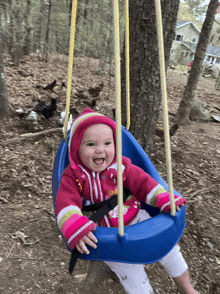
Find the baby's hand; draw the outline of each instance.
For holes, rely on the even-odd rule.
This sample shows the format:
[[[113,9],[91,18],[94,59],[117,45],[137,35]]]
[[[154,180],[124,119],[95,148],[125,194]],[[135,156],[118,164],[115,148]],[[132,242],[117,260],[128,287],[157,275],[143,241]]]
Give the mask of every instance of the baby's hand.
[[[86,244],[87,244],[96,250],[97,246],[95,243],[99,242],[98,241],[94,234],[91,232],[90,232],[82,238],[76,245],[77,250],[82,254],[85,252],[87,254],[89,254],[90,253],[87,247],[86,248]]]
[[[180,211],[180,207],[184,206],[186,204],[182,204],[178,206],[176,206],[176,210],[179,211]]]
[[[168,213],[170,210],[170,204],[169,193],[167,192],[159,194],[156,197],[156,207],[157,207],[162,211],[165,213]],[[179,211],[181,206],[185,205],[187,202],[188,201],[184,198],[177,195],[174,195],[175,206],[177,207],[177,211]]]

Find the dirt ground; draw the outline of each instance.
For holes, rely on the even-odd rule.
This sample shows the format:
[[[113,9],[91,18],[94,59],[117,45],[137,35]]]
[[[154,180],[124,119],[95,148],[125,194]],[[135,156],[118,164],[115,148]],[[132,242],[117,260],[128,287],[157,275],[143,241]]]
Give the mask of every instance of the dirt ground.
[[[61,112],[65,110],[65,91],[57,95],[35,87],[39,85],[44,86],[56,79],[66,80],[68,65],[68,58],[53,56],[48,64],[39,60],[37,55],[24,58],[20,68],[16,68],[7,57],[5,63],[5,71],[9,98],[13,109],[28,108],[34,96],[44,100],[49,104],[51,97],[57,98],[58,107],[55,115],[47,120],[42,116],[37,124],[25,121],[14,115],[1,122],[0,135],[0,167],[1,171],[0,194],[0,293],[5,294],[15,293],[19,294],[64,293],[68,294],[85,293],[82,288],[86,280],[83,275],[90,271],[87,267],[94,268],[91,264],[82,260],[78,261],[74,272],[71,277],[68,272],[68,266],[70,255],[61,238],[55,222],[52,200],[51,188],[53,164],[56,153],[63,135],[61,131],[25,139],[10,144],[6,141],[27,133],[34,133],[55,128],[61,128],[59,121]],[[220,164],[220,124],[213,122],[202,123],[192,121],[190,125],[180,127],[171,141],[173,169],[174,188],[187,198],[187,227],[180,241],[183,254],[188,264],[193,284],[200,293],[207,294],[220,293],[220,200],[219,196],[220,180],[219,170]],[[93,59],[82,59],[76,58],[74,62],[74,74],[72,86],[72,98],[77,90],[85,90],[102,82],[105,86],[94,109],[112,117],[113,100],[114,88],[114,80],[106,75],[102,76],[95,74],[99,64]],[[220,116],[220,92],[214,89],[215,79],[201,77],[198,84],[196,99],[204,103],[211,113]],[[159,264],[152,264],[145,267],[156,294],[169,294],[178,293],[173,281],[164,271]],[[176,70],[168,72],[168,88],[169,110],[175,113],[181,99],[188,76]],[[91,283],[90,293],[124,293],[118,281],[110,273]],[[154,164],[164,179],[166,179],[166,173],[164,149],[164,143],[155,136],[155,149],[151,157]],[[77,111],[81,112],[87,106],[74,97],[71,101],[71,111],[73,118],[77,116]],[[32,75],[24,77],[19,71]]]

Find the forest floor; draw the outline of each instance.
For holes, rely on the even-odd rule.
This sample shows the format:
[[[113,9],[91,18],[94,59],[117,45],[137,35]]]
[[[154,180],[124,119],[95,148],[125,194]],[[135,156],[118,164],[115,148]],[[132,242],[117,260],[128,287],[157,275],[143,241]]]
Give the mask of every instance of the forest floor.
[[[6,57],[5,64],[5,70],[8,94],[13,109],[23,108],[27,110],[34,96],[50,103],[50,97],[56,97],[58,106],[55,116],[47,120],[42,116],[37,125],[21,119],[16,114],[9,117],[1,123],[0,134],[0,212],[0,293],[5,294],[30,294],[53,293],[79,294],[86,293],[81,289],[84,284],[83,276],[88,270],[88,262],[79,259],[72,277],[68,272],[68,266],[70,255],[62,240],[55,222],[51,188],[53,164],[57,150],[63,136],[62,131],[55,132],[21,140],[8,145],[8,140],[15,138],[24,133],[33,133],[54,128],[62,128],[59,124],[60,113],[65,110],[65,91],[57,95],[35,87],[39,85],[44,86],[56,79],[66,80],[68,65],[67,57],[54,56],[50,58],[49,63],[41,62],[36,54],[24,59],[18,69]],[[174,188],[188,199],[187,210],[187,226],[180,242],[183,254],[188,264],[193,284],[200,293],[207,294],[220,293],[220,171],[220,124],[213,122],[195,122],[191,121],[190,125],[180,127],[171,141],[173,169]],[[95,110],[112,117],[112,109],[114,105],[114,79],[106,75],[97,75],[98,63],[95,59],[87,59],[75,58],[74,63],[74,71],[72,87],[72,98],[78,90],[84,90],[86,95],[89,87],[104,83],[104,88],[100,95]],[[196,100],[203,102],[211,113],[220,116],[220,92],[214,89],[215,79],[201,77],[198,84]],[[158,263],[145,266],[155,293],[166,294],[172,294],[178,292],[173,281],[164,271]],[[169,111],[175,113],[180,102],[188,77],[180,71],[168,71],[168,95]],[[108,274],[93,284],[90,293],[123,293],[120,283]],[[166,180],[166,173],[164,149],[164,143],[155,136],[155,148],[151,158],[162,177]],[[71,111],[74,119],[88,105],[80,103],[75,97],[71,102]],[[31,75],[24,78],[24,73]]]

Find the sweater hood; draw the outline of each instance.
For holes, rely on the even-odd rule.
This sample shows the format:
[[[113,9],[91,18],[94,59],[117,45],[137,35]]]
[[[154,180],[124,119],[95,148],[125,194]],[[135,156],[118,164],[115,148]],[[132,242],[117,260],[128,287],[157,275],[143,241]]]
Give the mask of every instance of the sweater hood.
[[[87,169],[80,159],[79,156],[79,150],[80,144],[82,137],[83,134],[87,128],[95,124],[105,124],[112,128],[113,134],[113,136],[115,148],[116,151],[116,123],[110,118],[106,116],[99,113],[95,112],[89,108],[87,108],[83,110],[83,111],[73,122],[70,129],[69,148],[69,160],[72,168],[74,169],[78,169],[78,165],[80,165],[87,170]],[[116,161],[116,153],[115,151],[115,156],[111,164],[115,163]]]

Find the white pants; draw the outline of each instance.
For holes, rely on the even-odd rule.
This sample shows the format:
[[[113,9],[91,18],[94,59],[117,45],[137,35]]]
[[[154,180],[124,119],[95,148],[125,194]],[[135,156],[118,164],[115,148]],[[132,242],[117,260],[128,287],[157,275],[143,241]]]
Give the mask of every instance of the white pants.
[[[138,264],[131,264],[115,262],[111,262],[105,261],[105,262],[111,269],[111,270],[115,272],[119,279],[125,290],[129,294],[149,294],[153,293],[153,289],[151,286],[146,273],[144,269],[144,265]],[[188,267],[180,251],[180,245],[175,245],[173,249],[163,258],[159,261],[164,268],[171,277],[175,278],[181,276],[188,268]],[[129,225],[131,225],[150,218],[150,215],[144,210],[140,210],[135,218]]]

